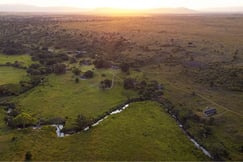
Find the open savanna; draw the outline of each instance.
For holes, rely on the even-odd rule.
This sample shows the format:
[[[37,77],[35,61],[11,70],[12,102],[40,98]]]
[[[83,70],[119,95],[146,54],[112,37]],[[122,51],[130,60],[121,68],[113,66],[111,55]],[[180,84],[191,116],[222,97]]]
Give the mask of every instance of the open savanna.
[[[243,34],[243,15],[209,15],[172,15],[137,17],[94,17],[84,16],[36,17],[32,17],[32,26],[28,25],[29,18],[16,18],[21,20],[22,24],[12,29],[8,22],[2,21],[3,25],[9,26],[9,33],[17,32],[10,38],[36,48],[30,49],[31,56],[41,64],[51,70],[56,66],[52,65],[65,63],[67,72],[59,75],[52,73],[43,75],[44,81],[32,89],[18,96],[14,96],[8,101],[16,104],[17,109],[40,119],[51,119],[60,117],[66,120],[65,127],[72,127],[78,114],[82,114],[88,118],[96,118],[123,102],[129,98],[138,96],[137,92],[125,90],[123,84],[125,78],[131,78],[140,81],[149,81],[154,80],[161,84],[164,93],[163,97],[171,102],[174,111],[182,121],[185,129],[218,160],[243,160],[243,122],[242,115],[243,95],[242,91],[243,69]],[[90,131],[63,138],[57,138],[53,128],[44,127],[40,130],[27,129],[19,131],[2,129],[1,146],[0,160],[23,160],[26,152],[31,151],[34,160],[193,160],[207,160],[189,141],[176,124],[157,104],[149,102],[134,103],[122,113],[112,116]],[[96,69],[94,65],[84,66],[83,60],[88,59],[91,64],[100,58],[110,63],[113,68],[101,69]],[[102,90],[99,86],[103,79],[113,80],[113,85],[111,89]],[[217,109],[217,114],[207,118],[203,112],[208,106]],[[88,70],[94,70],[94,78],[83,80],[79,77]],[[129,72],[125,73],[118,68],[124,62],[130,67]],[[75,67],[82,71],[80,76],[76,76],[71,72]],[[32,34],[21,32],[23,26]],[[39,19],[44,20],[40,26]],[[64,54],[64,58],[56,56]],[[4,84],[10,81],[6,80]]]
[[[143,102],[132,104],[125,110],[121,113],[109,117],[99,125],[86,132],[81,132],[78,134],[62,138],[56,138],[54,128],[48,127],[35,130],[29,129],[25,130],[15,131],[15,138],[14,142],[7,138],[8,145],[0,154],[0,160],[24,160],[24,156],[27,151],[30,151],[33,157],[33,160],[39,161],[46,160],[96,160],[137,160],[141,161],[154,160],[188,160],[192,161],[201,160],[209,160],[200,151],[196,149],[183,133],[172,118],[170,118],[168,114],[164,112],[164,108],[158,104],[153,102]]]
[[[242,159],[242,153],[240,153],[240,149],[242,145],[243,137],[243,125],[242,106],[243,96],[241,92],[237,92],[218,89],[214,88],[210,88],[205,85],[203,87],[199,84],[193,83],[193,81],[185,77],[181,76],[180,71],[181,67],[159,67],[151,66],[143,68],[143,71],[147,77],[156,79],[163,83],[164,83],[165,91],[164,95],[175,105],[175,109],[179,111],[179,114],[188,113],[186,112],[191,111],[205,119],[210,119],[204,116],[203,111],[208,107],[213,107],[217,109],[217,114],[213,116],[214,120],[214,124],[209,127],[212,131],[212,135],[205,138],[200,138],[198,133],[200,129],[200,125],[195,125],[195,123],[190,123],[191,126],[188,130],[191,134],[210,151],[214,145],[223,145],[230,154],[230,158],[240,160]]]

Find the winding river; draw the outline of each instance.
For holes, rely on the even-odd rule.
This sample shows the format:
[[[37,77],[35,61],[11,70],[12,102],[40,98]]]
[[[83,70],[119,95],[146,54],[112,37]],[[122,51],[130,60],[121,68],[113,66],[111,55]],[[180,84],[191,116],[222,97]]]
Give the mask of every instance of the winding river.
[[[211,154],[202,146],[186,131],[183,126],[180,122],[176,116],[169,112],[169,113],[172,118],[176,120],[177,124],[190,141],[194,144],[195,147],[201,150],[204,154],[210,158],[212,158]],[[92,124],[92,125],[85,128],[81,131],[87,131],[93,127],[95,127],[99,125],[99,124],[110,116],[113,115],[120,113],[125,110],[125,109],[129,107],[129,103],[136,102],[138,101],[132,101],[130,102],[129,102],[123,106],[122,107],[118,106],[119,107],[115,110],[109,113],[97,121]],[[73,135],[71,134],[70,134],[62,132],[62,130],[64,127],[64,125],[60,124],[51,124],[53,125],[49,125],[56,128],[56,133],[57,137],[62,137]],[[12,109],[9,108],[7,111],[8,114],[11,113]],[[42,127],[31,127],[34,129],[40,128]]]
[[[187,137],[194,145],[197,148],[201,150],[204,154],[210,158],[212,158],[211,154],[202,146],[194,139],[190,136],[188,132],[183,128],[183,126],[176,117],[175,115],[170,114],[172,118],[174,118],[176,121],[178,125],[181,129],[183,132]],[[90,126],[83,129],[83,131],[87,131],[93,127],[98,126],[99,124],[110,116],[116,114],[120,113],[125,110],[125,109],[129,107],[129,104],[127,104],[120,109],[112,111],[112,112],[96,122]],[[65,134],[61,132],[63,127],[65,126],[61,125],[51,125],[56,127],[56,131],[57,137],[62,137],[69,136],[72,134]]]

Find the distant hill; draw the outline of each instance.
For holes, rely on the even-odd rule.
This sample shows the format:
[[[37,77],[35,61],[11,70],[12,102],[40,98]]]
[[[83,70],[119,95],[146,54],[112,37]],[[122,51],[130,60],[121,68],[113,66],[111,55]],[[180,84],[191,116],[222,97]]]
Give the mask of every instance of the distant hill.
[[[87,9],[75,7],[41,7],[29,5],[17,4],[2,4],[4,5],[0,5],[0,12],[37,12],[62,13],[75,13],[96,14],[105,14],[103,15],[110,14],[128,14],[128,15],[132,14],[136,15],[137,14],[183,14],[204,13],[243,13],[243,7],[237,7],[217,8],[213,8],[205,9],[198,11],[186,8],[180,7],[182,8],[159,8],[143,10],[135,10],[123,9],[107,8]]]
[[[147,12],[154,14],[165,14],[169,13],[174,14],[172,13],[179,14],[185,14],[196,13],[197,11],[191,9],[180,7],[182,8],[159,8],[150,10]]]
[[[28,5],[16,4],[3,4],[5,5],[0,5],[0,12],[88,12],[89,10],[90,9],[85,9],[70,7],[41,7]]]
[[[95,13],[100,14],[107,14],[111,13],[120,14],[152,14],[189,14],[197,12],[195,11],[190,9],[184,8],[162,8],[148,9],[142,10],[136,9],[138,10],[127,9],[123,9],[107,8],[98,8],[94,10]]]
[[[222,8],[210,8],[202,10],[202,12],[206,12],[217,13],[243,13],[243,7],[226,7]]]
[[[73,13],[77,13],[96,14],[142,14],[159,14],[172,13],[181,14],[190,13],[194,13],[195,11],[185,8],[161,8],[146,10],[135,10],[123,9],[107,8],[87,9],[78,8],[72,7],[41,7],[28,5],[16,4],[3,4],[5,5],[0,5],[0,12],[49,12],[53,13],[60,12],[69,13],[69,12]]]

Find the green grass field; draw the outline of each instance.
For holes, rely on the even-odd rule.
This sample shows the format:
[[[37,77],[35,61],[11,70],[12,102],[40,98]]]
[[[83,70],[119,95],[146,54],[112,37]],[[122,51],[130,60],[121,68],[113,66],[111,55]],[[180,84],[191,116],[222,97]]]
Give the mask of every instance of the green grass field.
[[[12,67],[0,67],[0,85],[9,84],[13,83],[11,84],[19,83],[19,81],[24,80],[26,79],[27,75],[26,71],[21,69],[19,69]]]
[[[90,118],[97,118],[98,116],[103,114],[113,107],[118,105],[123,102],[127,100],[127,97],[131,97],[136,96],[136,92],[128,91],[124,90],[122,85],[119,80],[116,80],[112,89],[103,90],[99,88],[100,81],[104,79],[101,75],[103,73],[107,74],[105,78],[112,79],[112,70],[99,70],[99,74],[95,72],[94,78],[85,80],[80,80],[79,84],[74,82],[75,78],[71,72],[69,72],[63,75],[51,75],[47,77],[47,81],[41,86],[39,86],[28,92],[19,96],[15,100],[23,112],[27,112],[39,118],[45,118],[43,119],[58,117],[67,118],[67,125],[76,118],[78,114],[84,115]]]
[[[10,63],[15,63],[15,61],[16,61],[20,62],[22,66],[26,67],[32,64],[34,62],[30,59],[32,58],[28,55],[10,55],[12,56],[8,55],[0,54],[0,64],[5,64],[9,62]]]
[[[43,128],[39,130],[33,130],[29,129],[20,131],[15,130],[16,141],[8,141],[8,145],[0,154],[0,160],[24,160],[24,156],[27,151],[31,151],[34,160],[38,161],[59,160],[103,160],[107,161],[116,160],[134,160],[138,161],[157,160],[179,160],[192,161],[201,160],[203,161],[208,160],[200,151],[196,149],[179,128],[176,123],[157,103],[151,102],[132,103],[124,112],[109,117],[99,125],[86,132],[62,138],[57,138],[55,134],[54,128]]]

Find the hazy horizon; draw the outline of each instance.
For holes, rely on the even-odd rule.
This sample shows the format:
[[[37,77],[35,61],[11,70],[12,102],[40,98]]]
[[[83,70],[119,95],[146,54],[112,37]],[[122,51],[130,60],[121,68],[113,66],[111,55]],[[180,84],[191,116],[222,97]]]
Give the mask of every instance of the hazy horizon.
[[[243,1],[237,0],[213,0],[215,1],[209,0],[172,0],[168,1],[156,0],[143,1],[133,0],[134,1],[126,0],[121,1],[107,0],[88,0],[90,1],[82,0],[41,0],[43,1],[35,0],[1,0],[0,5],[17,5],[27,5],[41,7],[72,7],[86,9],[105,8],[109,8],[128,9],[132,10],[162,8],[186,8],[196,10],[204,10],[220,8],[229,9],[237,7],[243,7]]]

